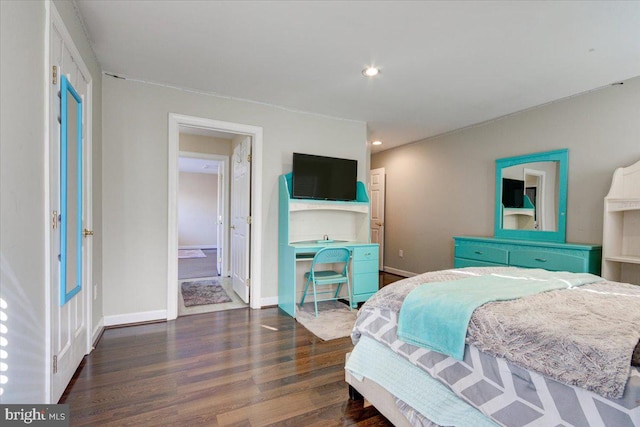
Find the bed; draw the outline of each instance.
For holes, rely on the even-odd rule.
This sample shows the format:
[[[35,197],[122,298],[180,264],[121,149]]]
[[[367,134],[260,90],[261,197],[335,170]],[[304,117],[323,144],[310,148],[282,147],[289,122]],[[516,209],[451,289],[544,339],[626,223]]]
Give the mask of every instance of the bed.
[[[607,281],[597,276],[547,272],[509,267],[471,267],[427,273],[387,285],[361,307],[351,337],[355,346],[345,364],[345,375],[353,399],[361,394],[396,426],[640,426],[640,345],[640,286]],[[542,281],[549,273],[570,284],[512,299],[489,301],[473,311],[459,353],[444,354],[413,339],[408,325],[417,324],[424,319],[407,317],[411,295],[429,286],[485,283],[489,281],[528,280]]]

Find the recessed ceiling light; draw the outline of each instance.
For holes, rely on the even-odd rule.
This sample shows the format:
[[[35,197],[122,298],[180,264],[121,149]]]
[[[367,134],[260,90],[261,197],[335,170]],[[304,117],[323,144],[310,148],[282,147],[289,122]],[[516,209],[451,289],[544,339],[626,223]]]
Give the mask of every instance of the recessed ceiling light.
[[[382,141],[376,140],[377,141],[373,141],[372,144],[373,145],[375,146],[382,145]]]
[[[380,69],[376,67],[372,66],[366,67],[368,68],[363,69],[362,74],[367,77],[373,77],[378,75],[379,73],[380,75]]]

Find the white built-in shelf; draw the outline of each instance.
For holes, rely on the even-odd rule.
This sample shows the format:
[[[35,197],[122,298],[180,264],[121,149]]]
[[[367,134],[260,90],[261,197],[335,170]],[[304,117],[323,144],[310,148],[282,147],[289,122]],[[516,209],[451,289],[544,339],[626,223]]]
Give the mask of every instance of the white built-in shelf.
[[[628,198],[624,199],[620,198],[606,198],[606,206],[608,212],[617,212],[633,210],[640,210],[640,198]]]
[[[605,256],[604,259],[605,261],[609,261],[622,263],[639,264],[640,264],[640,256],[627,256],[621,255],[623,256]]]
[[[602,276],[609,280],[624,281],[640,285],[640,161],[628,167],[616,169],[608,195],[604,198],[603,249]]]

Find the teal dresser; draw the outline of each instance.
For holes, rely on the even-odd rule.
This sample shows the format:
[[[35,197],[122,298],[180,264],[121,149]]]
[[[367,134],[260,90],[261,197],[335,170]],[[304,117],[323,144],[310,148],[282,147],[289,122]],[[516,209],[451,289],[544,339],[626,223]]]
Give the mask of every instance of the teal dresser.
[[[553,271],[586,272],[599,275],[601,262],[602,250],[600,245],[542,242],[504,239],[489,237],[476,237],[456,236],[454,251],[454,268],[477,266],[509,266],[529,268],[540,268]]]

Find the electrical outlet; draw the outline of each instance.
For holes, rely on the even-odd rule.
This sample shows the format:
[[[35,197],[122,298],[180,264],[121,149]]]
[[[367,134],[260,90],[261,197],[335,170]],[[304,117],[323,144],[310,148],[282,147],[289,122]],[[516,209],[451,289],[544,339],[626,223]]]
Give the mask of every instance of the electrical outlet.
[[[403,250],[401,249],[399,249],[399,257],[400,257],[402,258],[404,254]]]

